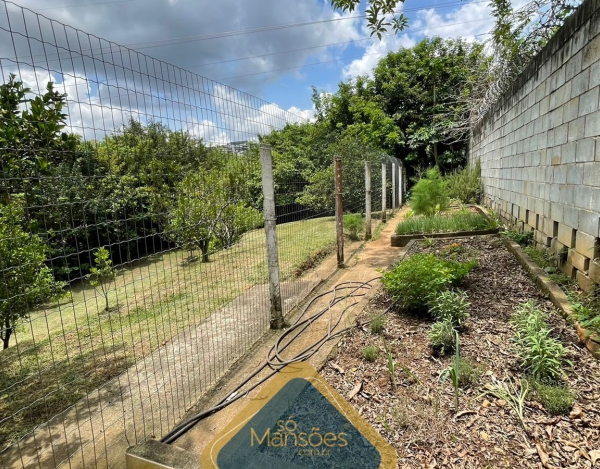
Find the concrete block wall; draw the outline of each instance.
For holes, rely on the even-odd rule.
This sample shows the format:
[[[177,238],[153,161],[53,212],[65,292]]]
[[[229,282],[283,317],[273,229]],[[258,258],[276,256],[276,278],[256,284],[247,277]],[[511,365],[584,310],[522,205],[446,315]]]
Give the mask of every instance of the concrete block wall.
[[[600,283],[600,114],[600,0],[586,0],[567,20],[564,25],[473,131],[469,153],[469,163],[480,160],[482,169],[483,201],[514,227],[533,232],[537,247],[551,249],[567,258],[563,264],[563,271],[577,280],[582,288],[590,290]]]

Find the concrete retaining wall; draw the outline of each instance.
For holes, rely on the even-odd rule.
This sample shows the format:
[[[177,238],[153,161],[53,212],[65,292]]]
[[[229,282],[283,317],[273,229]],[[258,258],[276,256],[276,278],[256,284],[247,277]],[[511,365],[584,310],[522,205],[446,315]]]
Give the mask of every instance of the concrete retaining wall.
[[[482,121],[473,131],[469,154],[470,163],[481,160],[485,204],[493,209],[514,227],[534,232],[534,238],[538,246],[548,248],[566,257],[562,270],[579,281],[582,288],[590,290],[600,282],[600,260],[593,262],[600,254],[600,109],[600,0],[586,0],[567,20],[565,24]]]

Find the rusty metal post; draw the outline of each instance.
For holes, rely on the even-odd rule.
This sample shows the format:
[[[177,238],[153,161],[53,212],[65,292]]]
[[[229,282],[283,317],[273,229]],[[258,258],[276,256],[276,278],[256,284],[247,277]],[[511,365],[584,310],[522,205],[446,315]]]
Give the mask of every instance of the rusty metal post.
[[[365,240],[369,240],[372,236],[371,205],[371,171],[370,164],[365,161]]]
[[[263,204],[267,252],[267,262],[269,277],[269,287],[271,308],[270,325],[271,329],[282,329],[285,324],[283,316],[282,302],[280,288],[280,275],[278,257],[278,249],[276,229],[276,220],[272,158],[270,146],[261,144],[260,149],[262,176]]]
[[[386,164],[384,161],[382,164],[382,196],[381,221],[382,223],[386,223],[387,219],[386,206],[387,202],[386,197]]]
[[[338,268],[344,267],[344,246],[343,223],[342,189],[342,163],[341,159],[338,155],[335,159],[335,185],[336,201],[335,205],[336,223],[337,256],[337,262]]]

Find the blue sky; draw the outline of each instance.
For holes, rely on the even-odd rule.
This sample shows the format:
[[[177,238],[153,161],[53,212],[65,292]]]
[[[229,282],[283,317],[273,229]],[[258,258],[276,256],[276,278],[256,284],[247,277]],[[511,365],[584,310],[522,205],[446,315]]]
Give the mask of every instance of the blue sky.
[[[312,117],[311,85],[327,92],[335,92],[340,81],[368,73],[387,52],[412,46],[425,36],[462,37],[472,41],[486,39],[493,25],[488,0],[411,0],[399,5],[409,20],[408,27],[398,35],[388,34],[381,39],[371,38],[364,17],[364,2],[358,11],[347,13],[333,10],[328,0],[157,0],[16,0],[15,3],[58,21],[246,92],[306,118]],[[50,78],[43,78],[44,53],[38,55],[36,69],[21,70],[22,79],[30,87],[50,79],[64,86],[73,101],[70,114],[80,128],[100,126],[106,131],[119,126],[127,119],[125,107],[120,109],[121,117],[105,122],[106,112],[102,115],[103,99],[93,76],[80,65],[65,74],[55,74]],[[192,127],[204,127],[198,134],[204,138],[209,129],[214,141],[232,140],[243,136],[232,137],[221,118],[215,120],[209,116],[194,118]],[[15,54],[10,45],[11,38],[0,37],[0,60],[4,59],[6,73]],[[13,18],[12,28],[22,15],[16,6],[7,4]],[[27,56],[29,44],[24,43],[16,55]],[[74,105],[83,100],[88,100],[86,109]],[[182,121],[173,125],[180,129],[190,122]],[[68,63],[55,61],[53,65],[64,68]],[[46,36],[53,40],[52,29],[48,26]],[[120,104],[111,101],[111,114]],[[113,85],[121,88],[125,85],[115,80]],[[258,130],[246,128],[241,134]],[[33,42],[34,47],[41,48],[40,43]],[[239,128],[239,124],[229,123],[232,127]],[[26,35],[36,35],[30,29]],[[235,99],[229,90],[227,96]]]

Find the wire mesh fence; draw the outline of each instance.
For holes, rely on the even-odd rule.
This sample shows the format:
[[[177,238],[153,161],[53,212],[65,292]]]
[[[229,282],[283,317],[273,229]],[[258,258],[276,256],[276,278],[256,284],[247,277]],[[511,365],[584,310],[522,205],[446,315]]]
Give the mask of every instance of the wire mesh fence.
[[[0,298],[0,334],[5,348],[0,352],[0,467],[122,467],[125,447],[167,433],[229,367],[255,343],[269,326],[269,294],[263,222],[259,137],[291,123],[302,123],[302,118],[258,98],[1,0],[0,19]],[[276,211],[284,312],[289,312],[323,277],[314,267],[335,248],[333,171],[318,181],[299,170],[289,172],[276,186]],[[380,166],[385,156],[372,150],[343,147],[345,213],[364,214],[364,160],[373,163],[373,211],[381,210],[383,197],[391,208],[391,185],[382,195]]]

